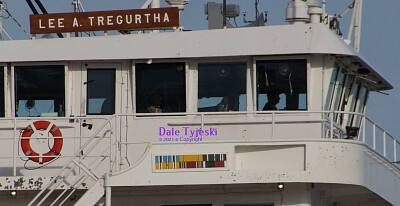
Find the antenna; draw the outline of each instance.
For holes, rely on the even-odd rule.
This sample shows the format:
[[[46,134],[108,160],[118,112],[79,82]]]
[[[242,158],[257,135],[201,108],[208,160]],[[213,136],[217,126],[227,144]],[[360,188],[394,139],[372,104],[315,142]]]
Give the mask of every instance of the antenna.
[[[345,40],[349,45],[353,36],[353,47],[358,53],[360,50],[361,28],[362,7],[363,0],[355,0],[345,9],[336,17],[335,15],[336,20],[340,20],[343,16],[353,9],[353,11],[350,25],[347,38]],[[323,2],[323,7],[325,2],[325,0]],[[354,37],[353,34],[353,30],[354,32]]]
[[[259,15],[258,7],[259,1],[260,0],[255,0],[255,18],[257,19]]]
[[[80,0],[73,0],[72,3],[72,4],[74,7],[74,13],[80,12],[82,9],[83,13],[85,11],[82,5]],[[79,37],[79,33],[77,32],[75,32],[75,37]]]
[[[360,51],[360,47],[361,31],[361,24],[362,10],[362,6],[363,0],[355,0],[355,9],[353,12],[353,16],[352,18],[354,22],[354,41],[353,45],[354,49],[358,52]],[[349,35],[348,40],[350,37]]]

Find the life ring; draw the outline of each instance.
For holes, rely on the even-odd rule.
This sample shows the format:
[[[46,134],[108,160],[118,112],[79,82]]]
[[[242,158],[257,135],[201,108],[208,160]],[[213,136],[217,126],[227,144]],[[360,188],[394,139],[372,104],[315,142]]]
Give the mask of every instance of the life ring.
[[[63,144],[63,139],[61,138],[54,138],[54,144],[52,148],[48,152],[44,154],[40,154],[34,151],[31,146],[30,143],[30,139],[22,139],[21,142],[21,147],[23,151],[26,156],[32,156],[34,157],[29,157],[29,159],[40,164],[51,161],[55,158],[54,156],[58,156],[60,154]],[[62,134],[59,128],[55,125],[48,121],[37,121],[32,123],[35,128],[34,130],[29,124],[26,128],[25,128],[23,132],[21,137],[26,138],[27,138],[31,137],[34,133],[34,131],[41,130],[49,130],[49,131],[53,136],[54,137],[62,137]],[[52,156],[54,157],[45,157],[47,156]],[[50,125],[52,127],[49,129]]]

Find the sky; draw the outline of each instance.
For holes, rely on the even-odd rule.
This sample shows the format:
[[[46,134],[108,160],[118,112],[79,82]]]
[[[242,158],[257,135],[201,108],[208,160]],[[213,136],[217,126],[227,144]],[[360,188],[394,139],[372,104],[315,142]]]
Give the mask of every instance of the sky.
[[[361,55],[384,77],[393,85],[394,89],[389,91],[384,91],[385,94],[373,92],[370,95],[366,111],[368,117],[381,126],[391,134],[400,139],[400,95],[400,71],[399,67],[400,63],[400,24],[398,20],[398,10],[400,7],[400,1],[396,0],[364,0],[363,7],[361,43],[360,51]],[[181,25],[188,30],[194,30],[207,29],[207,21],[204,12],[204,5],[209,1],[205,0],[191,0],[182,13],[181,20]],[[120,10],[127,9],[139,9],[146,0],[81,0],[83,6],[86,11]],[[285,21],[285,11],[288,0],[259,0],[258,7],[260,11],[268,11],[268,20],[267,25],[278,25],[287,24]],[[29,31],[29,15],[32,14],[25,0],[3,0],[7,8],[26,30]],[[43,4],[49,13],[58,13],[73,12],[72,0],[42,0]],[[7,18],[8,14],[3,14],[3,26],[14,40],[27,39],[27,37],[11,18]],[[254,0],[226,0],[230,4],[239,4],[241,12],[246,11],[248,20],[253,20],[255,16]],[[353,0],[326,0],[328,13],[332,15],[341,13]],[[351,14],[349,12],[341,22],[341,30],[347,38],[348,25]],[[241,15],[237,20],[238,26],[243,25]],[[161,1],[161,6],[166,8],[167,4],[162,0]],[[220,3],[223,0],[208,0]]]

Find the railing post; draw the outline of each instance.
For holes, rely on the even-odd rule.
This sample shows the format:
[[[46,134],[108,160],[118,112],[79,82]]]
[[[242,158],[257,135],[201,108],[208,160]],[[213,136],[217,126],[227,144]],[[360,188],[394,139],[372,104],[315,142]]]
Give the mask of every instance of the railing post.
[[[271,132],[272,139],[275,139],[275,112],[272,112],[272,127],[271,131],[272,133]]]
[[[373,142],[373,149],[376,150],[376,139],[375,135],[376,131],[375,133],[376,129],[376,126],[374,122],[373,124],[373,128],[372,126],[373,134],[372,133]]]
[[[396,162],[397,160],[397,142],[396,138],[393,138],[393,161]]]
[[[362,123],[363,131],[362,129],[363,134],[362,136],[362,140],[365,144],[366,140],[366,118],[364,114],[362,117]]]
[[[119,153],[120,154],[119,150],[120,150],[119,144],[120,132],[121,127],[120,126],[121,124],[120,117],[119,115],[115,115],[116,120],[116,124],[114,128],[116,128],[115,135],[115,150],[114,148],[115,154],[114,153],[115,163],[115,171],[119,171],[120,164],[120,160],[121,160]],[[112,150],[111,148],[110,150]]]
[[[17,149],[18,151],[17,144],[17,140],[16,133],[17,135],[16,129],[17,131],[16,126],[17,128],[16,124],[16,120],[14,117],[13,121],[14,123],[13,140],[13,176],[16,176],[16,163]]]
[[[104,182],[106,190],[105,193],[106,191],[106,198],[105,205],[107,206],[111,206],[111,187],[109,185],[109,173],[106,173],[104,178]]]
[[[383,153],[384,157],[386,157],[386,131],[383,131],[383,136],[382,134],[383,141],[382,139]]]
[[[201,113],[201,130],[204,131],[204,113]]]
[[[333,115],[334,117],[334,113],[335,112],[331,111],[330,120],[330,138],[333,139],[334,128],[332,127],[334,127],[333,122],[333,118],[334,120]]]

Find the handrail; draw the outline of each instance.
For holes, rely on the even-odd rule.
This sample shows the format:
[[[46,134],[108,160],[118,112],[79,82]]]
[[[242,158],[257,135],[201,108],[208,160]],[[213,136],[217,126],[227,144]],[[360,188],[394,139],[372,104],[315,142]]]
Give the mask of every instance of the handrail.
[[[400,147],[400,141],[392,135],[386,131],[380,126],[378,125],[369,118],[365,116],[365,121],[368,121],[372,126],[372,148],[383,155],[385,157],[393,163],[396,164],[400,164],[397,157],[398,151],[397,153],[397,148]],[[382,140],[382,154],[376,147],[376,142],[377,136],[376,138],[377,128],[382,134],[381,138]],[[366,135],[365,126],[363,129],[363,136],[362,140],[365,144],[366,142]],[[388,157],[387,151],[392,151],[393,153],[392,157]],[[386,141],[389,137],[391,141]],[[389,148],[390,144],[392,144],[392,148]]]
[[[200,116],[200,122],[196,124],[199,124],[203,129],[208,116],[214,116],[212,117],[230,115],[230,116],[237,115],[246,115],[250,114],[257,115],[267,114],[271,115],[271,120],[270,124],[272,125],[271,132],[272,139],[276,138],[275,137],[275,125],[281,121],[276,119],[276,116],[282,115],[301,114],[315,114],[320,113],[326,120],[329,124],[329,127],[324,129],[335,129],[343,135],[345,134],[344,126],[342,126],[333,121],[333,114],[343,114],[359,116],[361,117],[361,123],[359,129],[357,140],[363,142],[372,149],[375,150],[389,160],[396,164],[400,164],[399,158],[397,156],[398,152],[399,153],[397,148],[400,147],[400,141],[381,127],[374,122],[364,114],[359,113],[355,112],[337,111],[248,111],[244,112],[203,112],[181,113],[157,113],[123,114],[118,114],[118,116],[131,116],[135,118],[142,118],[153,117],[157,118],[162,117],[181,116],[183,117],[191,115]],[[373,131],[372,134],[372,145],[368,144],[367,137],[366,126],[366,122],[371,123]],[[376,147],[377,142],[376,129],[382,131],[381,143],[382,145],[382,153]],[[330,132],[328,138],[334,138],[334,132]],[[322,138],[327,137],[323,132],[321,135]],[[393,154],[389,158],[389,150]],[[389,141],[385,141],[389,138]],[[390,144],[392,146],[389,148]],[[301,120],[298,121],[301,123]]]
[[[324,129],[322,129],[321,138],[343,138],[345,134],[344,126],[339,125],[335,122],[332,114],[343,114],[359,116],[361,120],[360,129],[358,135],[358,140],[364,143],[384,156],[389,160],[397,164],[400,164],[398,155],[400,146],[400,141],[377,124],[363,114],[354,112],[336,111],[285,111],[281,110],[277,111],[249,111],[227,112],[199,112],[177,113],[144,113],[122,114],[116,114],[106,117],[102,116],[78,117],[52,117],[48,118],[40,117],[1,118],[9,123],[1,125],[0,128],[6,127],[8,130],[13,131],[13,137],[6,137],[1,140],[13,141],[13,152],[12,157],[4,155],[0,158],[13,158],[12,162],[13,168],[13,175],[16,176],[16,159],[24,156],[18,154],[18,142],[23,139],[30,139],[25,137],[18,137],[20,134],[18,125],[31,121],[39,120],[64,121],[66,125],[71,120],[104,120],[92,136],[80,136],[79,138],[85,139],[86,143],[90,142],[107,124],[113,125],[112,131],[115,132],[114,136],[118,136],[118,134],[123,132],[126,128],[122,128],[120,118],[125,117],[134,117],[126,121],[138,121],[151,118],[165,118],[169,124],[175,124],[173,119],[187,118],[189,124],[199,125],[202,129],[206,125],[211,125],[216,124],[211,120],[220,117],[226,117],[252,115],[252,122],[242,121],[233,122],[236,124],[270,124],[271,139],[276,139],[276,124],[296,124],[309,123],[311,124],[321,122]],[[283,120],[282,117],[292,115],[305,115],[304,119],[296,119],[287,123],[287,119]],[[118,149],[121,146],[117,146],[114,151],[111,152],[118,164]],[[314,114],[320,114],[320,116],[315,115],[314,122],[307,122],[311,119],[305,116]],[[77,137],[64,136],[65,139],[73,139]],[[56,156],[62,158],[70,158],[71,154],[67,156]],[[118,171],[122,168],[118,168],[119,163],[113,171]],[[263,119],[255,117],[267,117],[268,122]],[[219,121],[218,125],[223,125],[224,121]],[[117,144],[123,145],[125,143],[117,142]],[[90,153],[86,153],[83,158],[85,158]],[[96,146],[91,146],[90,151]],[[81,149],[75,153],[81,153]],[[13,124],[13,126],[6,125]],[[85,148],[87,145],[83,145]]]
[[[280,110],[278,111],[249,111],[227,112],[199,112],[177,113],[145,113],[123,114],[117,114],[106,117],[102,116],[78,117],[52,117],[48,118],[42,117],[29,117],[7,118],[2,118],[1,120],[9,121],[13,126],[8,126],[6,127],[13,131],[14,136],[3,138],[3,140],[13,140],[13,153],[12,155],[13,175],[16,176],[16,162],[17,158],[21,158],[24,155],[17,155],[18,151],[18,142],[23,139],[30,139],[25,137],[18,137],[19,132],[18,125],[22,122],[40,120],[56,120],[60,121],[79,120],[105,120],[94,135],[95,137],[101,129],[107,124],[111,123],[112,119],[116,120],[122,117],[133,117],[133,121],[150,118],[180,117],[186,118],[193,115],[197,117],[193,120],[191,120],[192,124],[199,124],[202,129],[207,123],[208,125],[213,124],[209,119],[226,116],[236,116],[253,115],[254,117],[261,116],[270,116],[271,122],[257,120],[264,124],[271,124],[271,135],[272,139],[276,138],[276,125],[282,123],[286,124],[288,123],[279,118],[288,115],[300,115],[321,114],[322,119],[317,120],[323,122],[322,120],[326,121],[325,131],[330,131],[331,128],[337,132],[320,133],[322,138],[334,138],[345,133],[344,128],[333,120],[333,114],[341,114],[356,115],[361,117],[361,124],[359,134],[359,140],[369,145],[373,149],[381,152],[385,157],[390,155],[389,159],[394,162],[399,161],[397,148],[400,144],[399,140],[385,130],[363,114],[354,112],[334,111],[286,111]],[[367,137],[366,124],[372,124],[372,137]],[[112,122],[119,131],[122,129],[119,121]],[[85,139],[88,143],[94,136],[88,137],[80,136],[79,138]],[[254,122],[239,121],[234,123],[254,124]],[[295,120],[291,123],[307,123],[301,120]],[[65,139],[73,139],[77,137],[64,136]],[[379,132],[383,133],[379,137],[375,134]],[[381,145],[383,147],[377,148],[377,144]],[[10,156],[3,155],[2,158],[6,158]],[[173,118],[169,121],[173,124]],[[65,158],[62,155],[58,157]],[[117,150],[112,153],[117,153]],[[65,157],[72,157],[70,155]],[[80,150],[75,153],[81,152]]]
[[[13,141],[13,175],[16,176],[16,158],[22,157],[16,154],[18,149],[17,145],[18,141],[29,138],[16,136],[19,134],[17,126],[19,122],[32,121],[40,119],[49,120],[95,120],[104,120],[100,126],[88,137],[78,137],[85,139],[85,143],[71,156],[66,156],[70,159],[46,186],[41,190],[29,204],[32,205],[38,201],[37,205],[41,205],[61,183],[62,181],[57,182],[60,178],[65,179],[76,167],[80,167],[85,173],[79,176],[70,186],[75,186],[91,177],[94,179],[102,178],[100,175],[95,175],[90,169],[98,159],[104,156],[105,152],[111,152],[106,158],[110,158],[110,167],[108,169],[116,174],[122,173],[125,169],[121,170],[120,165],[121,157],[119,153],[121,150],[121,145],[127,145],[132,143],[118,140],[123,132],[121,117],[133,117],[132,121],[139,121],[151,118],[165,118],[166,122],[172,122],[177,118],[188,118],[189,123],[199,125],[202,130],[205,125],[216,124],[209,121],[218,117],[253,115],[252,122],[238,121],[239,124],[258,124],[258,122],[271,125],[271,141],[277,140],[276,133],[276,124],[321,124],[321,138],[339,138],[344,139],[345,135],[344,125],[337,124],[333,119],[334,114],[344,114],[357,116],[361,116],[360,130],[358,133],[357,141],[362,142],[393,163],[399,168],[398,148],[400,148],[400,141],[396,138],[363,114],[354,112],[334,111],[247,111],[245,112],[203,112],[181,113],[146,113],[124,114],[115,114],[108,117],[75,117],[71,118],[67,117],[55,118],[14,118],[4,119],[12,122],[13,126],[12,130],[15,137],[5,139]],[[89,155],[103,139],[110,139],[110,144],[101,155],[95,156]],[[147,142],[147,148],[137,162],[130,167],[137,165],[149,151],[149,147],[153,143]],[[289,121],[285,117],[289,117],[292,115],[305,115],[303,119],[297,119]],[[94,161],[88,165],[83,164],[83,160],[88,157],[95,157]],[[189,116],[195,116],[196,118],[189,120]],[[372,134],[367,132],[367,129],[372,129]],[[104,137],[109,133],[114,133],[109,137]],[[60,199],[58,198],[52,203],[54,204]],[[73,139],[73,137],[64,137],[67,139]],[[72,188],[71,194],[77,188]],[[99,137],[100,132],[105,132]],[[106,131],[107,124],[110,127]],[[382,135],[376,135],[378,131]],[[377,145],[383,146],[377,149]],[[98,165],[94,167],[97,168],[104,159]],[[253,117],[263,117],[258,119]],[[65,176],[61,175],[66,172]],[[47,194],[43,193],[48,190]],[[85,149],[85,154],[82,153]],[[45,137],[42,139],[49,139]],[[61,194],[64,195],[66,191]],[[67,167],[72,164],[73,166]]]

